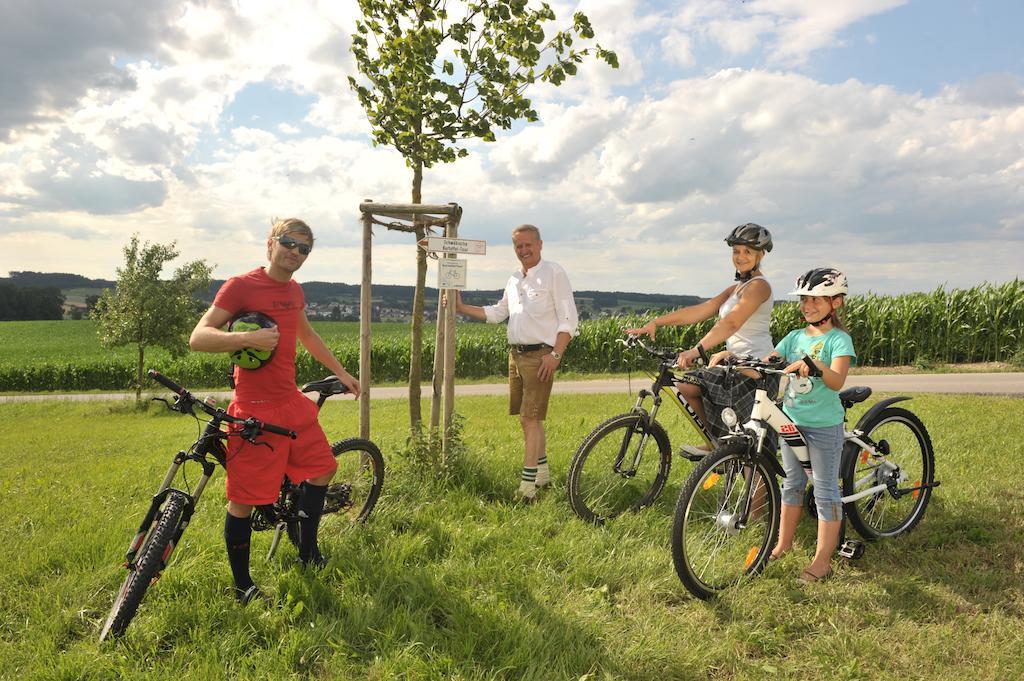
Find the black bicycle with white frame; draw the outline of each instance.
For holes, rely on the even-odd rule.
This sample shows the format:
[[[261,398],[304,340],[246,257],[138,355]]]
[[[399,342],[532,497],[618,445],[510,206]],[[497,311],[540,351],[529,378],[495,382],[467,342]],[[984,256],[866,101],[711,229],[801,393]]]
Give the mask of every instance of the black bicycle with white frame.
[[[752,357],[736,357],[726,365],[726,371],[753,370],[759,375],[750,421],[741,425],[732,409],[724,410],[722,417],[731,432],[720,440],[717,449],[698,463],[682,488],[675,509],[671,540],[674,568],[686,588],[698,598],[707,599],[747,577],[758,574],[766,564],[778,534],[782,500],[777,479],[786,475],[774,452],[764,446],[769,429],[774,430],[791,447],[805,469],[810,467],[807,445],[797,428],[776,403],[786,390],[799,390],[802,380],[783,373],[781,361],[766,362]],[[844,431],[844,443],[840,465],[840,480],[845,516],[864,539],[898,536],[912,529],[923,517],[933,488],[937,486],[933,449],[926,427],[915,414],[892,404],[911,398],[902,396],[884,399],[866,412],[851,431]],[[871,388],[852,386],[838,394],[845,410],[870,397]],[[840,555],[858,558],[864,546],[849,539],[839,548]],[[779,395],[772,399],[766,391],[767,376],[781,375]],[[815,377],[821,373],[809,358],[805,359]]]

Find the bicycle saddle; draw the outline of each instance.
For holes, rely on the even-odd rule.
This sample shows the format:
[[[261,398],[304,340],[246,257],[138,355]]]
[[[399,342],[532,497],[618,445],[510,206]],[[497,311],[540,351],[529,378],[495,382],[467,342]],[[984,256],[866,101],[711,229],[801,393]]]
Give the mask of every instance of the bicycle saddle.
[[[301,393],[316,392],[329,395],[343,394],[349,392],[347,387],[335,376],[331,375],[323,379],[304,384],[300,389]]]
[[[861,386],[855,386],[843,390],[839,393],[839,397],[845,409],[849,409],[854,404],[864,401],[871,395],[872,391],[871,387]]]

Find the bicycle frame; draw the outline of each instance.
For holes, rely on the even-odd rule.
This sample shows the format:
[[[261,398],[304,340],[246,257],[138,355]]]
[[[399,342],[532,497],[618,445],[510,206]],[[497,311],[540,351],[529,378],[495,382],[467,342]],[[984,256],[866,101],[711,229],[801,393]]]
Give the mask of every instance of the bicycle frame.
[[[627,347],[638,346],[661,360],[657,374],[653,375],[650,389],[641,389],[632,411],[640,415],[647,423],[654,422],[663,402],[666,397],[679,408],[684,418],[700,436],[709,449],[714,447],[714,439],[706,425],[675,386],[681,379],[674,364],[676,351],[658,350],[646,344],[637,337],[632,336],[627,340],[618,341]],[[625,471],[620,467],[632,433],[627,431],[617,460],[612,468],[622,476],[634,475],[639,465],[650,433],[645,432],[633,458],[631,467]],[[653,398],[652,408],[648,412],[644,405],[648,397]]]
[[[791,447],[804,469],[810,470],[811,466],[808,447],[798,428],[769,397],[763,385],[758,385],[755,394],[754,403],[749,421],[743,425],[743,430],[754,434],[755,451],[761,453],[768,428],[774,430],[785,443]],[[848,431],[844,430],[844,443],[851,442],[857,444],[862,452],[867,452],[869,456],[876,458],[885,457],[885,452],[879,453],[878,446],[861,431]],[[843,505],[891,488],[891,484],[879,484],[841,498]],[[777,373],[783,375],[780,393],[786,389],[787,375],[780,371],[762,368],[755,368],[763,377],[767,373]],[[785,478],[785,473],[774,456],[766,456],[780,476]],[[914,488],[907,490],[892,490],[891,493],[897,498],[921,488]],[[900,470],[899,477],[892,482],[899,483],[910,481],[905,471]],[[891,463],[883,459],[880,465],[894,471],[898,468]],[[876,474],[873,470],[858,482],[866,482]]]

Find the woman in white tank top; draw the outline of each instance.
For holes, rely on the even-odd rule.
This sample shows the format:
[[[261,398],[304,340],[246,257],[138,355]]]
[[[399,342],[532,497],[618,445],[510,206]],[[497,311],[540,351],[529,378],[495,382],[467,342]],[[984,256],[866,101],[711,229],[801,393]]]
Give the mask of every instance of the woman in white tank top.
[[[688,374],[685,382],[680,385],[680,391],[704,422],[711,416],[710,425],[713,433],[719,436],[723,432],[717,413],[707,414],[704,408],[704,399],[717,406],[732,406],[742,419],[749,415],[753,392],[753,380],[736,381],[734,386],[724,386],[722,369],[712,369],[730,354],[748,354],[764,358],[775,350],[770,333],[770,318],[773,301],[770,285],[761,273],[760,266],[764,255],[772,250],[772,239],[768,230],[753,222],[736,227],[725,240],[732,249],[732,262],[736,271],[736,282],[711,299],[655,318],[642,327],[626,330],[631,334],[648,334],[653,340],[658,326],[694,324],[718,315],[720,319],[697,344],[708,351],[724,341],[727,349],[712,355],[709,367]],[[700,354],[696,346],[679,354],[677,365],[687,369]],[[697,448],[683,447],[688,451],[703,454],[707,452]]]

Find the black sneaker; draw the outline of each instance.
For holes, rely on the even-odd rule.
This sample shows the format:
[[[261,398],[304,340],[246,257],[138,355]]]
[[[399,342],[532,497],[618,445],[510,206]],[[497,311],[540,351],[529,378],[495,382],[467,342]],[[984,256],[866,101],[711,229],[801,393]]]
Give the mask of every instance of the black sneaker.
[[[257,586],[254,584],[244,591],[235,586],[234,591],[235,599],[240,605],[245,606],[256,600],[266,601],[267,600]]]
[[[329,558],[316,551],[312,557],[308,560],[304,560],[298,557],[295,561],[296,564],[303,569],[311,568],[316,570],[320,570],[326,567],[329,562]]]

